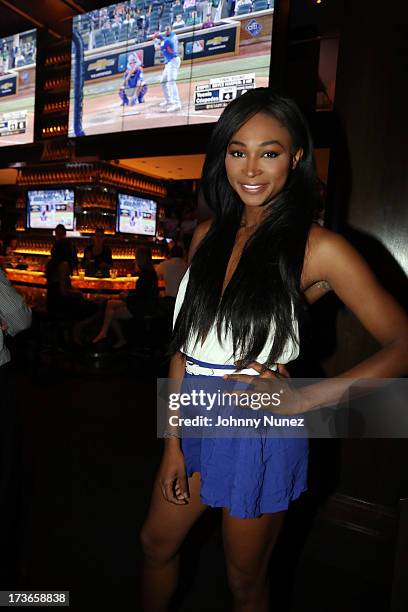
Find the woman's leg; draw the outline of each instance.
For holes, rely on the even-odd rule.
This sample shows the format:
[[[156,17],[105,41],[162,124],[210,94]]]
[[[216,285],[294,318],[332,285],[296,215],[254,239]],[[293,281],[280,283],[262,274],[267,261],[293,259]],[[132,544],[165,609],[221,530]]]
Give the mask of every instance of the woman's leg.
[[[119,348],[126,345],[127,343],[126,339],[124,335],[120,321],[117,319],[113,319],[111,325],[114,332],[117,338],[117,342],[112,346],[115,348]]]
[[[106,337],[112,323],[113,319],[120,319],[131,318],[132,316],[129,312],[123,300],[112,299],[107,302],[105,310],[104,320],[100,331],[96,337],[94,338],[93,343],[98,342]]]
[[[89,317],[84,320],[76,322],[73,327],[72,331],[74,342],[79,345],[82,345],[82,333],[85,328],[93,323],[97,320],[98,316],[98,311],[96,313]]]
[[[234,608],[235,612],[268,612],[269,606],[268,563],[274,546],[283,524],[285,511],[265,514],[255,519],[243,519],[231,517],[228,510],[223,508],[223,537],[229,585],[233,595],[235,604]]]
[[[155,483],[149,513],[141,533],[141,539],[145,557],[143,581],[143,612],[165,612],[177,585],[179,562],[179,549],[185,537],[190,529],[207,507],[200,500],[200,475],[196,472],[189,480],[189,487],[190,497],[187,505],[175,505],[165,500],[157,480]]]

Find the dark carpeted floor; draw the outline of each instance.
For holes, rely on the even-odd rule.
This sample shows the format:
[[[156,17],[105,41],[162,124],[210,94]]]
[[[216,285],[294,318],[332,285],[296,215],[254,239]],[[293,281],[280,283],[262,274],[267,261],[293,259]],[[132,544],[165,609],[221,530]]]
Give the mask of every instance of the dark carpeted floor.
[[[141,554],[138,535],[147,510],[152,482],[161,455],[161,443],[156,437],[155,392],[157,375],[166,375],[161,364],[119,355],[110,362],[93,365],[78,356],[44,358],[35,368],[23,359],[16,369],[13,391],[20,415],[21,481],[21,511],[18,517],[18,535],[12,540],[18,567],[6,588],[71,590],[71,609],[92,611],[106,608],[123,611],[139,611]],[[372,576],[372,580],[356,573],[355,557],[359,555],[358,538],[350,540],[350,558],[354,556],[354,563],[336,562],[336,551],[343,551],[346,534],[339,528],[335,529],[319,521],[312,501],[307,495],[290,510],[284,531],[271,563],[273,610],[280,612],[329,612],[359,611],[386,612],[388,608],[390,576]],[[179,593],[173,609],[182,612],[226,611],[230,609],[230,600],[226,584],[220,529],[220,516],[218,510],[209,510],[190,535],[183,549],[183,567]]]

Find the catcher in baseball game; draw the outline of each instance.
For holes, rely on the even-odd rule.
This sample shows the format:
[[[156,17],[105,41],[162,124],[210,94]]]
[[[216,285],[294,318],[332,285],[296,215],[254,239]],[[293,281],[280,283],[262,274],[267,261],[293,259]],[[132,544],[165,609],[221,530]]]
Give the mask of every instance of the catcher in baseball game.
[[[144,79],[143,67],[139,59],[135,53],[129,54],[127,66],[124,76],[123,83],[119,91],[119,96],[121,100],[121,106],[126,106],[144,103],[144,98],[148,88],[147,84]]]

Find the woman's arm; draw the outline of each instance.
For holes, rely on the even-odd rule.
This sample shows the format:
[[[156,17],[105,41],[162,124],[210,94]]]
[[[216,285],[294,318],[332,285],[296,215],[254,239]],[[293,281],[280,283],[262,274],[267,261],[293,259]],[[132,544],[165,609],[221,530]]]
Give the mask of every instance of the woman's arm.
[[[304,292],[305,298],[310,305],[319,299],[331,290],[330,284],[326,281],[319,281],[308,287]]]
[[[178,428],[167,425],[166,430],[167,436],[164,441],[164,452],[162,462],[159,470],[158,479],[164,498],[171,503],[180,504],[186,504],[189,496],[188,485],[184,457],[180,445],[180,439],[178,436]],[[176,352],[172,357],[170,362],[169,375],[168,395],[179,392],[185,369],[185,355],[180,352]],[[172,416],[177,416],[177,412],[172,412]],[[166,415],[167,420],[170,415]]]
[[[305,267],[305,276],[320,281],[326,282],[350,311],[356,316],[364,327],[378,343],[381,347],[376,353],[335,377],[337,384],[333,380],[302,388],[303,411],[312,410],[317,407],[334,404],[355,380],[393,378],[404,376],[408,371],[408,317],[400,305],[379,283],[366,262],[348,241],[341,236],[322,228],[314,228],[312,232]]]
[[[169,389],[172,393],[178,393],[180,389],[182,381],[184,377],[185,371],[186,356],[178,350],[171,358],[168,377],[170,381],[169,386],[171,386],[171,390]],[[180,449],[180,440],[177,435],[178,429],[174,428],[175,437],[171,436],[165,439],[165,449],[170,448],[176,448]],[[168,424],[166,432],[171,434],[171,429]]]
[[[404,376],[408,371],[408,317],[400,305],[379,283],[366,262],[348,241],[341,236],[320,227],[319,234],[312,247],[311,264],[314,273],[319,280],[327,282],[342,302],[350,309],[381,347],[378,352],[340,375],[343,377],[364,378],[383,378]]]

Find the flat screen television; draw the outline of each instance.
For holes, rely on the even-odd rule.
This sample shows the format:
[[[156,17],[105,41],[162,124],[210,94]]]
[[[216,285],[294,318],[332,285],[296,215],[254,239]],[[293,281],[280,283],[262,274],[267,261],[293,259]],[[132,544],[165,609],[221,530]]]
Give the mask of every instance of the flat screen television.
[[[156,232],[157,202],[139,197],[122,193],[118,193],[117,200],[117,232],[149,236],[154,236]]]
[[[35,96],[37,31],[33,29],[0,39],[0,147],[34,142],[34,120]]]
[[[67,230],[74,230],[74,216],[75,194],[74,190],[70,189],[51,189],[49,190],[31,190],[27,192],[27,228],[42,229],[54,229],[59,224],[64,225]]]
[[[236,0],[235,4],[221,0],[206,2],[191,0],[127,0],[74,17],[72,37],[72,65],[70,99],[69,132],[70,137],[134,130],[216,122],[225,106],[248,89],[268,85],[269,80],[274,0]]]

